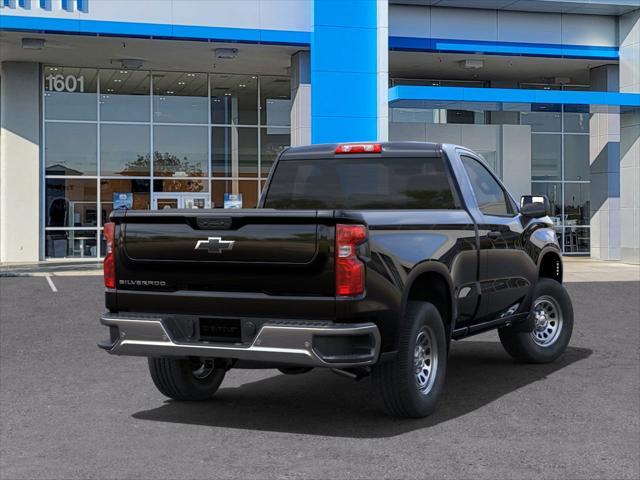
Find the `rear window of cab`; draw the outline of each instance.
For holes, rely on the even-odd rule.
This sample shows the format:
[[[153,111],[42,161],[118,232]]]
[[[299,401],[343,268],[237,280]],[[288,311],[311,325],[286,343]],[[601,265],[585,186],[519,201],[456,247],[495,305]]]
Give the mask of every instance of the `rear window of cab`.
[[[278,163],[265,198],[264,207],[280,209],[354,209],[364,210],[405,209],[455,209],[459,206],[445,160],[441,157],[401,158],[380,157],[360,158],[286,160]]]

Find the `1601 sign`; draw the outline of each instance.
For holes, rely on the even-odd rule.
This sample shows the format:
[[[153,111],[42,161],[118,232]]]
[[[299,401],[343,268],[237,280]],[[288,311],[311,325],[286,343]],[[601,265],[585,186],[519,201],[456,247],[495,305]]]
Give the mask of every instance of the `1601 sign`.
[[[46,77],[45,79],[47,83],[47,90],[58,92],[77,92],[84,93],[84,76],[67,75],[67,76],[60,74],[55,75],[51,74]]]

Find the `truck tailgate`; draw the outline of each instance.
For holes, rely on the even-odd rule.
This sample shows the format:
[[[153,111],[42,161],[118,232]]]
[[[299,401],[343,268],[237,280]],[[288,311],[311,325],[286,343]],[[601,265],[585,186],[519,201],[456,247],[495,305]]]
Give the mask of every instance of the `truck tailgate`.
[[[155,312],[223,314],[226,307],[247,310],[244,314],[260,316],[267,313],[269,300],[276,302],[288,296],[300,296],[319,299],[334,300],[334,220],[332,211],[283,211],[264,209],[240,209],[231,211],[174,210],[153,212],[145,211],[116,212],[112,217],[116,227],[116,247],[115,252],[117,287],[113,301],[117,310],[148,311],[151,305]],[[229,302],[228,292],[245,299],[245,305],[241,301]],[[326,314],[333,314],[333,301],[330,309]],[[155,302],[148,297],[158,297]]]

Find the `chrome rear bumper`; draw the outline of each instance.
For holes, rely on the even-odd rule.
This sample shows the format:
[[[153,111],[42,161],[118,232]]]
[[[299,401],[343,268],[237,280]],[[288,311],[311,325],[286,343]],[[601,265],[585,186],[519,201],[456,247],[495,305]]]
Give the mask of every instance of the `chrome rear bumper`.
[[[340,368],[371,365],[376,362],[380,349],[380,335],[377,327],[374,323],[342,324],[327,322],[315,322],[277,321],[263,323],[251,343],[178,342],[173,338],[162,317],[144,316],[129,316],[107,313],[100,318],[101,323],[111,328],[111,341],[99,343],[99,347],[115,355],[158,357],[197,357],[226,358],[287,365]]]

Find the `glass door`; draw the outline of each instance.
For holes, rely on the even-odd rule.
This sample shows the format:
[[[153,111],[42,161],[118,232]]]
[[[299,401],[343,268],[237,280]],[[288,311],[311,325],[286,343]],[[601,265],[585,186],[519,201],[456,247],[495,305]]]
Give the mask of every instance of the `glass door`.
[[[207,194],[199,193],[181,193],[182,205],[180,208],[195,209],[199,209],[210,208],[210,202]]]
[[[210,202],[207,193],[179,193],[154,193],[153,198],[152,208],[156,210],[171,209],[195,209],[210,208]]]

